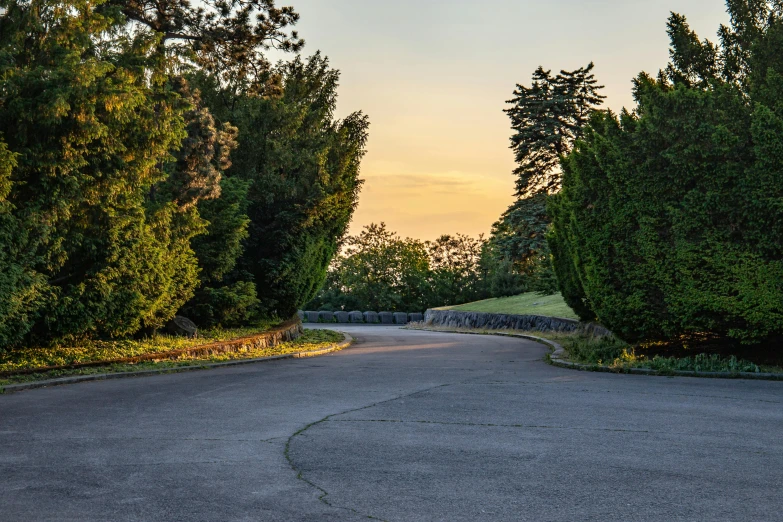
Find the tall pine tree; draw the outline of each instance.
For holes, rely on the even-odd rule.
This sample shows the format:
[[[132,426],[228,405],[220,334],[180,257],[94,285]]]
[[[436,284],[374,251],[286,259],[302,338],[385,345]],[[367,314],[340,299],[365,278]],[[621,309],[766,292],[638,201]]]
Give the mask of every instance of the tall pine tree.
[[[549,222],[546,211],[547,197],[559,190],[561,182],[560,157],[570,152],[576,140],[582,136],[582,130],[592,112],[601,105],[604,98],[599,91],[604,87],[599,85],[593,73],[594,63],[586,66],[573,71],[562,71],[556,75],[540,66],[533,74],[531,86],[517,85],[512,99],[507,102],[511,107],[505,110],[510,119],[512,128],[511,145],[518,166],[514,171],[516,178],[516,201],[494,226],[490,240],[493,252],[503,260],[512,262],[515,271],[526,276],[528,289],[550,294],[557,290],[549,259],[549,251],[545,236]]]

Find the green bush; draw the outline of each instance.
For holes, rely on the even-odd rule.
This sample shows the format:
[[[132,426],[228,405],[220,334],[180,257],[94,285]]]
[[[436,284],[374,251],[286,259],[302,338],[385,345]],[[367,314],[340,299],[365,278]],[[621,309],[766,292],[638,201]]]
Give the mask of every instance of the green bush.
[[[552,245],[562,290],[572,308],[581,299],[609,329],[628,342],[675,339],[704,334],[753,344],[783,332],[783,20],[771,4],[730,1],[729,8],[733,22],[719,46],[700,41],[680,15],[672,15],[668,26],[672,44],[672,64],[656,79],[642,73],[635,82],[636,111],[616,116],[607,112],[594,113],[584,140],[563,161],[563,191],[551,208],[555,222]]]
[[[360,162],[364,156],[369,124],[367,117],[357,111],[340,120],[334,117],[340,73],[329,65],[328,59],[317,53],[308,59],[297,58],[274,68],[273,76],[281,79],[280,92],[273,96],[260,97],[251,92],[223,85],[213,77],[200,75],[193,79],[213,113],[220,119],[231,122],[239,128],[239,146],[231,157],[233,164],[226,174],[250,183],[247,198],[248,236],[237,268],[251,276],[257,287],[261,313],[270,316],[290,317],[317,293],[326,280],[327,269],[346,231],[357,202],[361,182],[359,178]]]

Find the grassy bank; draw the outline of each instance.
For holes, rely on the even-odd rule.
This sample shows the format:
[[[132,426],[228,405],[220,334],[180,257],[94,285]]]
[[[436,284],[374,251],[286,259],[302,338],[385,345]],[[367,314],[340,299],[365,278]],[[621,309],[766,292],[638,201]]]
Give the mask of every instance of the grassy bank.
[[[71,376],[129,372],[157,369],[170,369],[175,370],[180,367],[244,359],[250,359],[323,349],[343,340],[343,334],[328,330],[306,330],[302,336],[294,341],[278,345],[274,347],[243,352],[219,354],[207,357],[180,356],[176,360],[148,361],[132,364],[110,364],[85,368],[48,371],[0,378],[0,386],[5,385]],[[215,342],[231,340],[261,333],[260,329],[213,330],[209,336],[205,335],[197,339],[172,338],[167,336],[158,336],[156,341],[152,339],[141,341],[121,341],[119,346],[105,346],[103,342],[80,348],[51,348],[49,352],[38,354],[36,358],[28,360],[18,354],[14,354],[13,361],[7,361],[11,358],[7,355],[0,357],[1,368],[11,366],[15,368],[35,368],[60,364],[72,364],[78,362],[99,361],[102,354],[108,359],[177,350]],[[126,343],[139,343],[139,346]],[[85,359],[88,354],[91,358]]]
[[[457,306],[440,308],[438,310],[451,310],[520,315],[535,315],[573,319],[579,319],[565,302],[559,293],[551,296],[544,296],[534,293],[527,293],[516,296],[504,298],[498,298],[480,301]]]

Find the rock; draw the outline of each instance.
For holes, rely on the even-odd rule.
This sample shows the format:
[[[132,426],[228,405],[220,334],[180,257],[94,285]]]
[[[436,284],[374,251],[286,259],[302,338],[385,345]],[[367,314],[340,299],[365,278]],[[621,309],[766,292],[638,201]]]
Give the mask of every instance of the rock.
[[[381,324],[393,324],[394,318],[393,314],[390,312],[379,312],[378,316],[380,320]]]
[[[175,316],[165,327],[166,332],[172,335],[183,337],[194,338],[198,338],[198,327],[190,319],[180,316]]]
[[[380,322],[379,316],[377,312],[372,311],[368,311],[363,314],[365,322],[369,324],[376,324]]]
[[[408,315],[409,314],[405,313],[398,312],[393,314],[393,319],[395,324],[402,325],[404,325],[408,323]]]
[[[423,314],[419,313],[410,313],[408,318],[410,323],[417,322],[421,322],[425,319],[424,318]]]
[[[353,323],[363,323],[364,321],[364,316],[362,312],[358,311],[353,311],[349,313],[350,317],[350,322]]]
[[[319,322],[319,312],[312,311],[308,311],[307,313],[306,311],[307,322],[311,323],[315,323]]]
[[[319,318],[320,322],[329,323],[333,323],[335,319],[334,317],[334,313],[329,311],[323,311],[319,312]]]
[[[343,311],[339,311],[334,314],[338,323],[349,323],[350,321],[350,314],[347,312]]]

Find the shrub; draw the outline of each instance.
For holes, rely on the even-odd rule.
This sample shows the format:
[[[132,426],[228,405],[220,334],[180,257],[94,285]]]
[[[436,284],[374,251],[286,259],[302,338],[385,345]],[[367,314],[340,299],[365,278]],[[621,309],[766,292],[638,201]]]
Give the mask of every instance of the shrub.
[[[563,161],[563,191],[552,207],[555,223],[552,245],[561,288],[572,306],[581,299],[608,328],[627,341],[670,340],[704,334],[755,344],[783,331],[783,58],[783,20],[769,3],[728,2],[733,22],[720,46],[700,41],[678,14],[669,21],[673,62],[657,79],[642,73],[635,82],[636,111],[616,116],[606,111],[594,114],[585,137]]]

